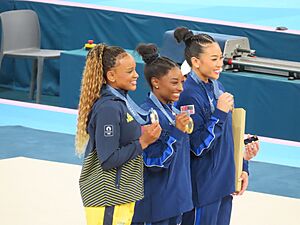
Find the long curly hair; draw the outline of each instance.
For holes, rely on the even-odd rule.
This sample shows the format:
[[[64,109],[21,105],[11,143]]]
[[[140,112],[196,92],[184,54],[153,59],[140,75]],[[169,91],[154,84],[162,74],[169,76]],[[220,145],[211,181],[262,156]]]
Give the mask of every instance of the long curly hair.
[[[81,156],[85,151],[86,145],[89,139],[89,134],[87,133],[87,129],[88,117],[95,101],[100,97],[100,92],[102,87],[106,82],[106,77],[107,71],[114,67],[116,65],[117,57],[122,54],[127,54],[125,50],[117,46],[108,46],[104,44],[98,44],[90,50],[87,56],[85,67],[81,84],[81,92],[80,96],[78,114],[77,125],[77,129],[75,141],[75,146],[77,155]]]

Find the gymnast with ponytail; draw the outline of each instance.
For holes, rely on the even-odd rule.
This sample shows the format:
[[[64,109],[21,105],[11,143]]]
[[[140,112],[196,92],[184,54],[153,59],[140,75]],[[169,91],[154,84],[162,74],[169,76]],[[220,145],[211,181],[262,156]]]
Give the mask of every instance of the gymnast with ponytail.
[[[241,191],[235,193],[235,177],[234,150],[232,126],[232,110],[234,106],[234,98],[232,94],[226,92],[222,84],[218,81],[223,65],[223,55],[219,44],[210,36],[206,34],[198,34],[194,35],[192,31],[184,27],[179,27],[174,31],[174,36],[177,41],[185,43],[185,59],[191,69],[184,84],[184,89],[177,103],[177,107],[183,107],[187,105],[191,105],[195,108],[195,113],[191,115],[194,122],[194,131],[190,134],[191,158],[191,170],[193,203],[195,208],[191,211],[183,215],[183,220],[182,225],[229,225],[232,207],[232,195],[242,195],[248,185],[248,160],[254,156],[246,153],[241,177],[242,185]],[[259,148],[259,142],[254,142],[246,146],[246,152],[257,152]]]
[[[115,46],[108,46],[104,44],[98,44],[88,52],[87,58],[82,80],[76,137],[76,151],[78,155],[84,155],[84,160],[79,182],[81,195],[86,215],[87,225],[113,225],[117,224],[130,225],[132,220],[135,202],[144,198],[143,173],[143,164],[142,153],[147,147],[158,139],[161,133],[161,128],[158,122],[147,124],[147,113],[139,108],[128,96],[128,91],[136,90],[138,75],[136,71],[136,65],[133,57],[122,48]]]

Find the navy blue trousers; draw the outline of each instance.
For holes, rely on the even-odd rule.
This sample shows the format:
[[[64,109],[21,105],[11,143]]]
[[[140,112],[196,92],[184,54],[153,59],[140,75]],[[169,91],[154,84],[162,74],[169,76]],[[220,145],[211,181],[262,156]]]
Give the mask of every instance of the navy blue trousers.
[[[132,221],[131,225],[179,225],[181,224],[182,216],[180,215],[181,216],[174,217],[164,220],[156,222],[148,223],[133,223]]]
[[[230,224],[230,220],[232,207],[232,197],[233,196],[229,195],[215,202],[205,206],[199,208],[195,208],[191,211],[187,212],[183,214],[182,223],[181,225],[228,225]]]

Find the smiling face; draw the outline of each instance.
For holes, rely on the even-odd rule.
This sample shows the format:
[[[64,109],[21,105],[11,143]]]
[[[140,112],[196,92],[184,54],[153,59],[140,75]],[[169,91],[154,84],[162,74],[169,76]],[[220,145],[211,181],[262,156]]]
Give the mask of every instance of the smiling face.
[[[178,67],[174,67],[170,70],[169,70],[167,74],[159,78],[153,77],[152,80],[153,91],[157,98],[163,103],[167,103],[174,102],[179,100],[180,93],[183,91],[183,87],[184,77]]]
[[[137,84],[137,80],[139,76],[136,71],[136,64],[133,57],[129,54],[124,52],[125,56],[121,55],[117,57],[116,64],[112,69],[107,72],[107,80],[108,84],[112,86],[113,88],[120,89],[127,91],[132,91],[136,90]]]
[[[204,48],[204,52],[198,55],[200,56],[196,57],[192,57],[191,62],[192,60],[193,69],[196,73],[204,82],[208,82],[208,79],[214,79],[214,80],[218,79],[221,71],[222,71],[223,61],[223,57],[222,52],[218,43],[214,42],[214,43],[209,44]]]

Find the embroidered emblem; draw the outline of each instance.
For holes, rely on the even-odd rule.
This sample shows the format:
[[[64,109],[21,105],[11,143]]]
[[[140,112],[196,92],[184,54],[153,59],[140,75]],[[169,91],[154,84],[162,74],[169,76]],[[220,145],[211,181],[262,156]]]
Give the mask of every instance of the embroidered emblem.
[[[106,137],[110,137],[114,136],[114,134],[113,125],[105,125],[104,128],[104,136]]]
[[[127,122],[128,123],[134,120],[132,116],[128,113],[127,114],[127,120],[126,118]]]

